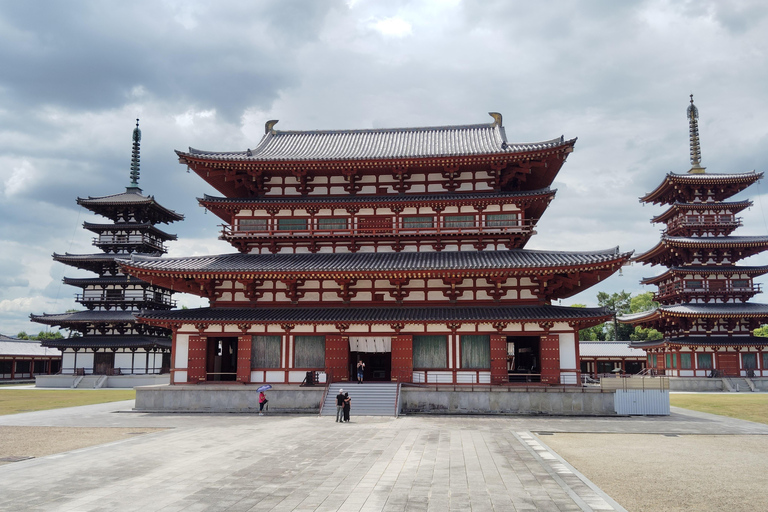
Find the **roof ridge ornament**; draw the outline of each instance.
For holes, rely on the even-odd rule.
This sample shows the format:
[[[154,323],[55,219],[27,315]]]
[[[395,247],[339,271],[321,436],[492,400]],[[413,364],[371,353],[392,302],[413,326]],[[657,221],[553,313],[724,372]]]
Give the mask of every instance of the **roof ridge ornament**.
[[[268,120],[265,124],[265,135],[271,133],[269,132],[273,133],[275,132],[274,127],[279,121],[280,120]]]
[[[692,167],[688,172],[690,174],[705,174],[705,168],[700,165],[701,157],[700,143],[698,125],[698,118],[699,116],[697,107],[694,104],[692,93],[690,96],[690,104],[687,109],[687,116],[689,120],[690,155]]]
[[[494,121],[491,126],[497,126],[501,127],[502,125],[502,114],[497,112],[489,112],[489,114],[494,120]]]
[[[139,128],[139,120],[137,117],[136,122],[136,126],[133,131],[132,158],[131,156],[130,177],[131,181],[129,187],[127,187],[127,191],[132,192],[138,191],[140,194],[141,190],[139,187],[138,183],[140,176],[140,151],[141,131]]]

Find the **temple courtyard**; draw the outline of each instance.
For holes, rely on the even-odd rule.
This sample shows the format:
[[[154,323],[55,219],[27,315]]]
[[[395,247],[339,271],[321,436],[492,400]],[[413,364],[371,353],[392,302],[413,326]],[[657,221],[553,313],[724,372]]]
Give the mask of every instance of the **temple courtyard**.
[[[29,459],[0,465],[0,510],[131,510],[142,511],[209,510],[404,511],[431,510],[514,511],[527,510],[564,511],[767,510],[768,497],[759,491],[768,485],[768,425],[673,408],[671,417],[608,417],[588,418],[465,416],[354,417],[349,424],[334,423],[333,418],[310,415],[152,414],[132,412],[133,401],[127,401],[0,416],[0,437],[16,439],[10,448],[0,440],[0,457],[36,455]],[[43,442],[54,435],[63,440],[100,435],[92,446],[65,444],[61,451]]]

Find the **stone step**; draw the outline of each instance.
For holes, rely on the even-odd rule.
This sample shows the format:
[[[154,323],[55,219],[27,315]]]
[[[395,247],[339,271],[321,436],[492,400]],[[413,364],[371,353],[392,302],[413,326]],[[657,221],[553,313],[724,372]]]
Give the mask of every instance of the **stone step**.
[[[362,384],[348,383],[333,383],[330,387],[321,411],[322,416],[334,416],[336,412],[336,396],[341,388],[348,393],[351,399],[351,414],[362,416],[396,416],[398,384],[394,383],[366,383]]]

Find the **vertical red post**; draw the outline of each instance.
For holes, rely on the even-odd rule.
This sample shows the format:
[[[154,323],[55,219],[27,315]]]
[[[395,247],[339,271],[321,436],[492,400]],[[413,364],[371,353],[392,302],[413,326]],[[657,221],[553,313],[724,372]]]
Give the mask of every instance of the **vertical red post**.
[[[187,380],[192,383],[203,382],[207,379],[206,371],[207,351],[207,337],[203,336],[190,336],[188,344],[188,373]]]
[[[251,357],[252,343],[250,335],[238,336],[237,370],[236,378],[238,382],[246,383],[250,383],[251,379]]]
[[[327,374],[330,373],[331,377],[334,382],[349,380],[349,342],[347,336],[335,335],[327,335],[325,338],[326,347],[325,356],[325,369]]]
[[[507,345],[506,336],[496,334],[490,336],[491,377],[491,383],[494,385],[501,385],[509,382],[507,363]]]
[[[408,383],[412,382],[413,376],[413,360],[412,339],[412,335],[399,335],[392,338],[391,343],[391,380],[403,383]]]
[[[559,384],[560,380],[559,335],[548,335],[540,337],[541,377],[541,382],[549,384]]]

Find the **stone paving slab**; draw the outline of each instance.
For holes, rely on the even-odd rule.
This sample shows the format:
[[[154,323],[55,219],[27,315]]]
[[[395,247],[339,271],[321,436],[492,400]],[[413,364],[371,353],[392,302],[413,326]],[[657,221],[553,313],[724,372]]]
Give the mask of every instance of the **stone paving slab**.
[[[0,467],[0,510],[99,510],[140,511],[208,510],[390,511],[471,510],[546,511],[623,510],[577,474],[563,475],[557,458],[531,444],[534,438],[529,432],[513,428],[513,421],[498,418],[466,417],[353,418],[352,424],[337,424],[330,418],[307,416],[174,415],[162,416],[111,412],[102,404],[80,408],[79,422],[71,410],[58,410],[59,423],[92,423],[99,420],[102,425],[164,424],[171,429],[131,439],[16,463]],[[42,423],[55,421],[56,413],[31,413],[2,418],[1,423]]]

